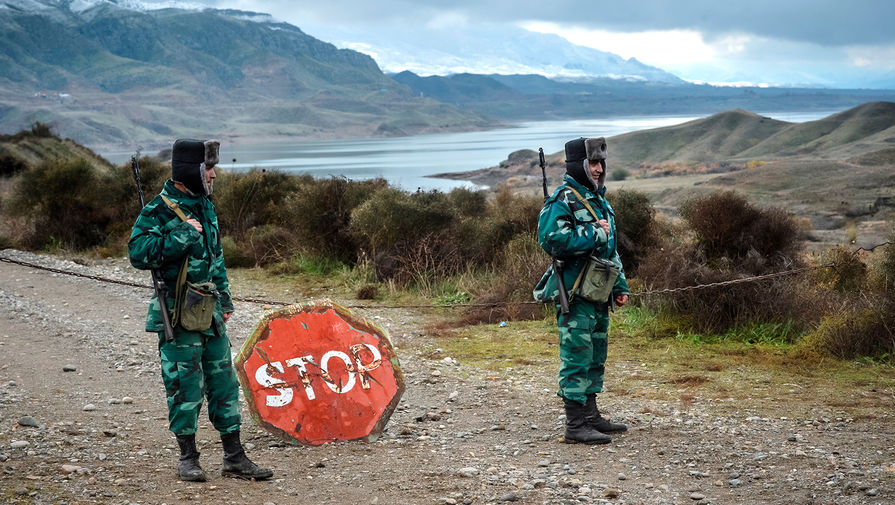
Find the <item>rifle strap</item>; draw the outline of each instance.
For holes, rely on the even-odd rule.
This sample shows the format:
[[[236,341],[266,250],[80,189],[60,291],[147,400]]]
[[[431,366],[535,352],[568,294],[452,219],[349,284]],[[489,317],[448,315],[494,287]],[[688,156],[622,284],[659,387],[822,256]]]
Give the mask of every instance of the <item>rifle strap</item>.
[[[189,255],[187,254],[184,258],[183,264],[179,271],[176,283],[175,300],[175,309],[172,322],[172,326],[176,327],[179,322],[180,310],[180,302],[186,283]],[[184,222],[188,221],[189,217],[182,211],[177,203],[173,201],[163,194],[159,195],[168,207]]]

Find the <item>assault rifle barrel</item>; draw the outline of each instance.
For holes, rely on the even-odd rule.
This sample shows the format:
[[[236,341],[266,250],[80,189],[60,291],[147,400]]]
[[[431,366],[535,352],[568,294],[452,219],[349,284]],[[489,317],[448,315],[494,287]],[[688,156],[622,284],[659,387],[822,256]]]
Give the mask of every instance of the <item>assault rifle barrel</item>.
[[[160,273],[155,269],[150,270],[152,282],[156,297],[159,303],[160,310],[164,327],[165,338],[166,342],[170,343],[174,341],[174,330],[170,313],[167,304],[167,287],[162,278]],[[141,209],[145,207],[144,196],[141,183],[138,163],[136,154],[131,159],[132,168],[138,191],[140,207]]]
[[[568,293],[565,287],[563,276],[563,270],[564,266],[562,260],[552,256],[552,262],[554,273],[557,279],[557,284],[559,295],[559,299],[561,310],[564,315],[569,313],[569,306]],[[549,198],[546,173],[546,162],[543,148],[539,146],[539,162],[542,173],[542,181],[544,198],[545,202]]]

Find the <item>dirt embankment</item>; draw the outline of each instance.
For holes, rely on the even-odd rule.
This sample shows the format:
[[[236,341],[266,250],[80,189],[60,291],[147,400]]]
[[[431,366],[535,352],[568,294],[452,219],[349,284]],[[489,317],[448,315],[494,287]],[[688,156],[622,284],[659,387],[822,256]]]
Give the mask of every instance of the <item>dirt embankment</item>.
[[[704,398],[698,384],[670,383],[653,374],[650,364],[611,352],[607,372],[608,391],[599,398],[604,411],[631,427],[608,445],[591,447],[561,443],[563,415],[554,391],[555,364],[486,371],[444,359],[437,340],[419,330],[425,315],[389,310],[366,311],[390,331],[407,378],[407,390],[381,439],[372,443],[338,443],[315,447],[292,447],[259,430],[246,414],[243,432],[251,457],[276,471],[273,481],[247,482],[220,478],[221,445],[209,423],[202,419],[199,436],[203,464],[211,479],[205,483],[181,483],[176,477],[177,447],[166,427],[166,409],[153,336],[142,331],[148,291],[49,273],[0,262],[0,502],[13,504],[347,503],[446,504],[526,503],[727,504],[756,503],[895,504],[895,424],[891,420],[892,391],[854,391],[878,404],[880,415],[851,418],[838,403],[799,393],[800,384],[787,385],[792,414],[737,405],[748,398]],[[143,282],[147,278],[119,259],[86,265],[6,250],[1,254],[62,268]],[[250,334],[263,308],[241,302],[228,328],[234,349]],[[657,395],[656,391],[686,388],[688,401]],[[637,387],[614,391],[622,376]],[[754,395],[778,395],[764,390],[756,375]],[[750,381],[754,370],[742,369],[740,379]]]

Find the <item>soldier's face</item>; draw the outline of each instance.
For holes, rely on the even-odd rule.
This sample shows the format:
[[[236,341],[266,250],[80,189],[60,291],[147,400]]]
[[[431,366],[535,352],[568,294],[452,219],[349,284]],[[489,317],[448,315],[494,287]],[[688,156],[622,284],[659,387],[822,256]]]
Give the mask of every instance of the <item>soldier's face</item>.
[[[213,182],[216,177],[216,174],[213,166],[211,167],[206,167],[204,177],[205,175],[205,180],[207,191],[208,189],[208,194],[211,194],[213,187]]]
[[[599,160],[589,160],[588,165],[591,175],[596,182],[603,173],[603,169],[602,164]]]

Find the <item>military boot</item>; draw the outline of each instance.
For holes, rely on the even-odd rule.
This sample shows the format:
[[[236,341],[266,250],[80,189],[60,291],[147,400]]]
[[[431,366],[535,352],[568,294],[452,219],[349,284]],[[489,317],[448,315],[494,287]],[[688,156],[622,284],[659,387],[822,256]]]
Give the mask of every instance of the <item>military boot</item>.
[[[610,433],[627,431],[627,426],[620,423],[614,423],[607,419],[602,417],[597,407],[595,399],[596,394],[589,394],[585,406],[587,424],[592,428],[602,433]]]
[[[181,452],[180,457],[178,471],[180,479],[184,481],[197,482],[202,482],[206,481],[206,476],[199,463],[199,458],[200,454],[197,450],[195,440],[195,434],[189,435],[177,435],[176,437]]]
[[[583,443],[588,445],[609,443],[611,438],[588,425],[586,417],[585,405],[563,398],[566,415],[566,420],[565,439],[566,443]]]
[[[224,454],[223,460],[222,471],[222,476],[234,477],[246,479],[263,480],[270,478],[274,474],[271,469],[260,467],[251,461],[246,455],[240,441],[240,431],[233,432],[221,435]]]

